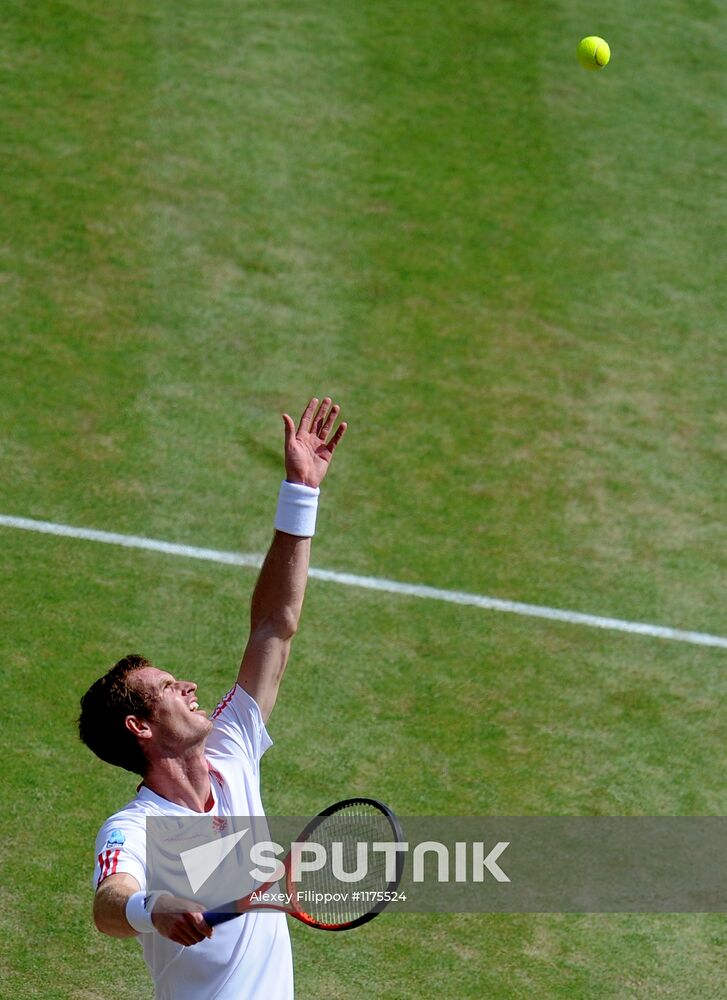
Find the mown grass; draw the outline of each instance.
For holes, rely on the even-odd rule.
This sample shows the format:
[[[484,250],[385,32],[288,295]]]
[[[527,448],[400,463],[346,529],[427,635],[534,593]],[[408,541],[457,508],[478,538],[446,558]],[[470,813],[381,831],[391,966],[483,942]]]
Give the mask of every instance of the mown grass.
[[[264,550],[281,463],[279,410],[300,408],[311,392],[336,394],[352,426],[324,494],[314,561],[317,565],[723,634],[724,313],[725,170],[723,160],[725,12],[714,2],[555,4],[403,2],[353,4],[126,3],[120,11],[91,0],[5,4],[0,75],[3,154],[0,221],[2,512],[246,551]],[[304,814],[349,790],[380,794],[404,814],[718,814],[724,812],[724,658],[721,652],[312,583],[291,669],[271,726],[276,743],[263,769],[268,810]],[[89,923],[91,855],[96,826],[134,790],[126,776],[103,768],[76,744],[73,725],[79,695],[104,666],[132,648],[198,680],[209,705],[229,683],[245,636],[251,573],[3,530],[3,680],[12,702],[4,724],[7,799],[3,817],[3,996],[132,997],[150,992],[137,947],[99,937]],[[300,997],[718,997],[724,975],[724,925],[721,916],[396,916],[384,917],[344,940],[293,928]],[[578,37],[596,31],[611,41],[613,63],[599,75],[582,72],[573,58]]]

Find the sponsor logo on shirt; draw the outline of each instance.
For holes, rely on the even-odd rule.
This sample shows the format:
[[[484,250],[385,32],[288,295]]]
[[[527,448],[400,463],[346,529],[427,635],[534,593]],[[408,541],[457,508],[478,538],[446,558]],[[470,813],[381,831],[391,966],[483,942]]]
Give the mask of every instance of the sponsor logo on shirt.
[[[126,839],[125,834],[119,829],[115,829],[110,832],[110,834],[105,846],[108,848],[118,848],[122,847]]]

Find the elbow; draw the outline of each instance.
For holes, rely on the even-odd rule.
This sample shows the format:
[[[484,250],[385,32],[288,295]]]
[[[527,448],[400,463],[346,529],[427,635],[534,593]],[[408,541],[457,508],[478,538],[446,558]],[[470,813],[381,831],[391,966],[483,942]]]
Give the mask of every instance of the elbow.
[[[262,638],[275,640],[289,643],[295,635],[298,629],[300,618],[299,613],[289,610],[284,610],[277,614],[266,618],[261,621],[254,623],[252,631]]]
[[[96,930],[107,936],[115,938],[123,938],[135,936],[136,932],[124,921],[120,921],[114,918],[112,914],[108,913],[104,906],[95,901],[93,911],[93,919]]]
[[[298,629],[300,618],[300,614],[291,612],[283,616],[278,626],[278,636],[285,641],[290,642],[295,635]]]
[[[113,930],[108,922],[104,919],[103,915],[94,910],[93,919],[97,931],[108,936],[116,936],[113,932]]]
[[[99,932],[108,936],[115,937],[119,935],[115,931],[112,923],[103,911],[101,907],[94,905],[93,916],[94,924],[98,932]]]
[[[106,924],[101,906],[99,903],[99,897],[95,896],[93,904],[93,921],[96,928],[100,933],[107,933],[106,928]]]
[[[131,927],[122,928],[109,921],[105,920],[94,915],[94,923],[97,930],[104,935],[114,938],[121,939],[136,936],[136,931]]]

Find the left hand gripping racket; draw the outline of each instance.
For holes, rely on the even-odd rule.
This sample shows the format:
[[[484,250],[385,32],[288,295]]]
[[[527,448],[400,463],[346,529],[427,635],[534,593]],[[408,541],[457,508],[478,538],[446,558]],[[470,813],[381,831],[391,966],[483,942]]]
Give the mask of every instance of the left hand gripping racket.
[[[352,798],[335,803],[324,810],[305,827],[295,843],[301,845],[307,841],[322,845],[326,851],[326,861],[323,867],[314,871],[301,871],[296,882],[290,851],[283,862],[284,876],[261,886],[246,896],[225,904],[221,909],[204,912],[202,917],[210,927],[231,920],[246,912],[268,909],[280,910],[314,928],[332,931],[348,930],[362,925],[377,916],[396,895],[404,864],[403,852],[373,851],[369,849],[372,844],[398,844],[404,841],[403,832],[397,818],[385,804],[370,798]],[[346,872],[356,871],[360,843],[366,845],[367,866],[365,875],[353,882],[341,882],[333,872],[333,844]],[[285,892],[290,896],[290,903],[261,902],[259,898],[284,878]],[[388,853],[396,860],[387,865]]]

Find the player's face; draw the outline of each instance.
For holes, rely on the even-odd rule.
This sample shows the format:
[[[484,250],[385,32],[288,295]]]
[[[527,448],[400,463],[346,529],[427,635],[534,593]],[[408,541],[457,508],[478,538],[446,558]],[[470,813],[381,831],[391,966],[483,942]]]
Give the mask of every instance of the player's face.
[[[200,708],[197,699],[197,684],[191,681],[179,680],[169,673],[155,668],[144,668],[138,672],[137,681],[145,686],[154,705],[152,716],[148,721],[153,734],[154,743],[163,750],[181,751],[204,741],[212,726],[206,712]]]

